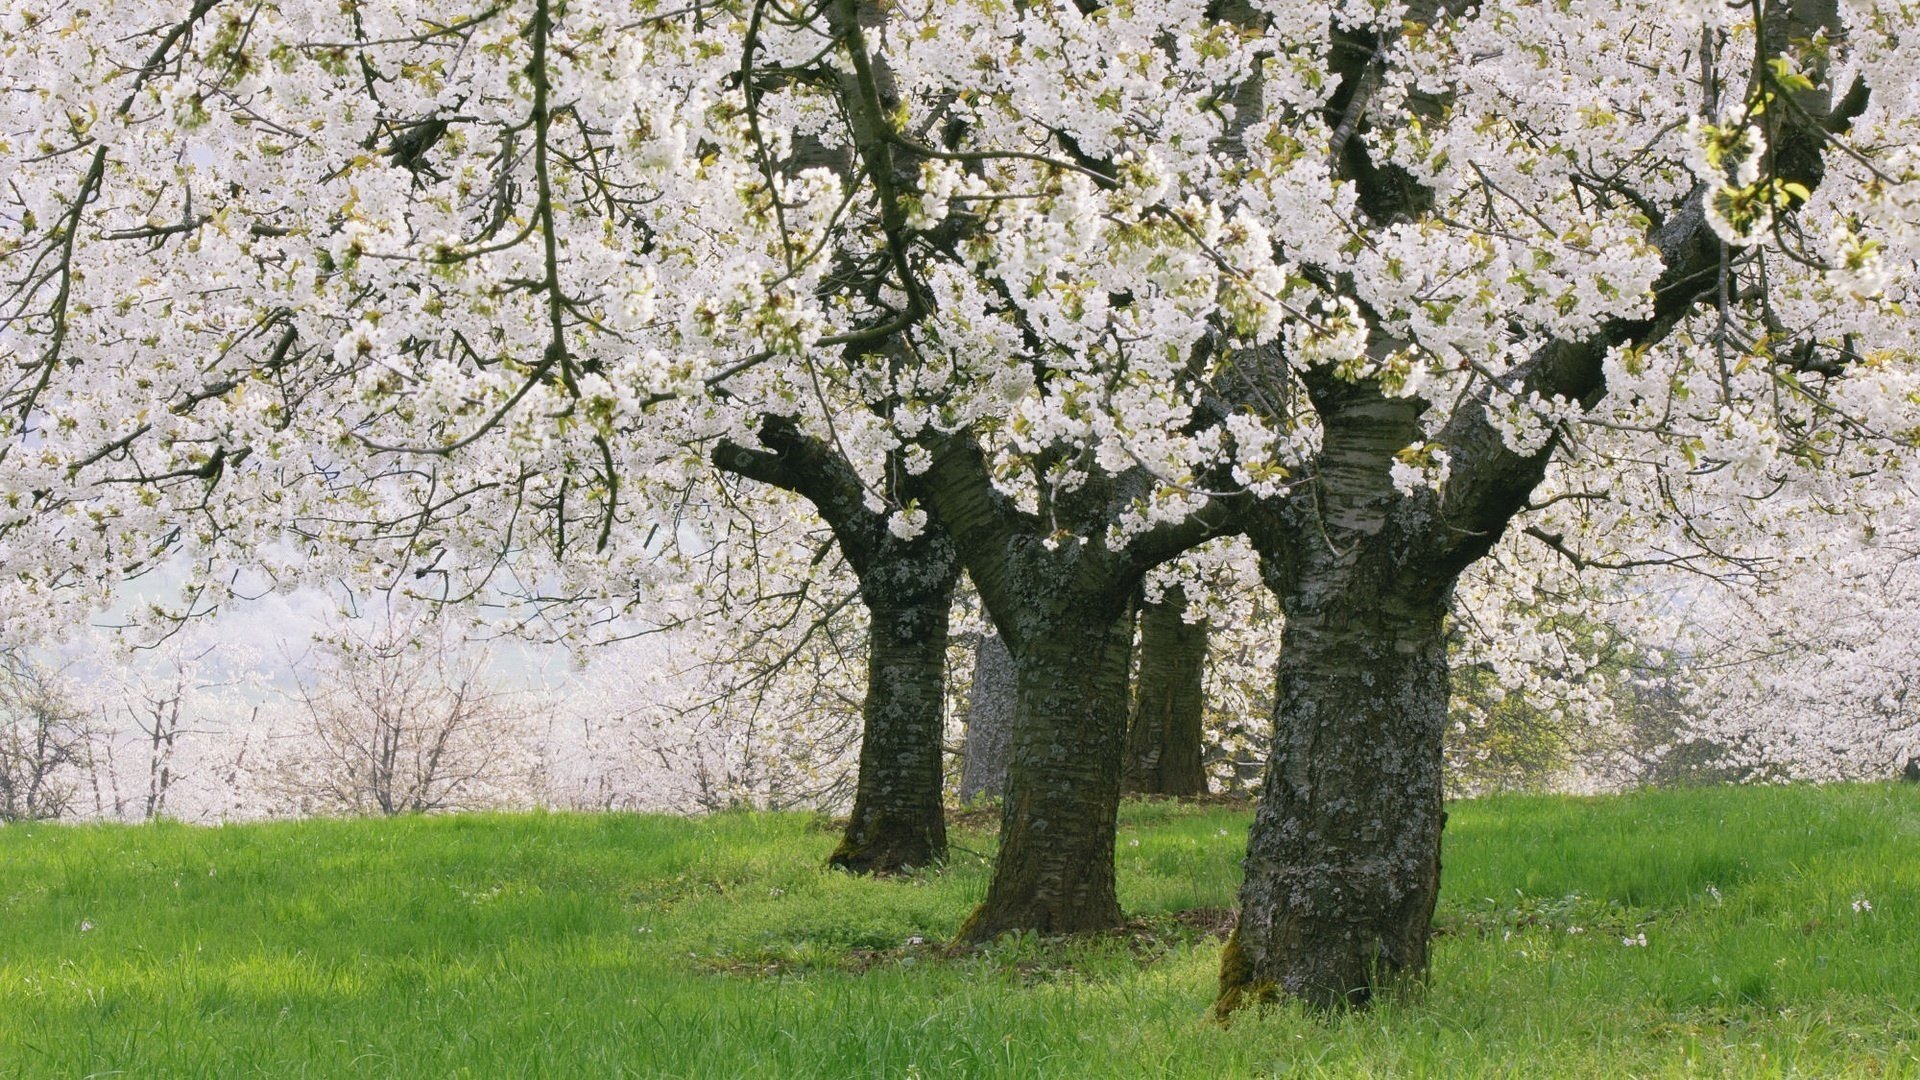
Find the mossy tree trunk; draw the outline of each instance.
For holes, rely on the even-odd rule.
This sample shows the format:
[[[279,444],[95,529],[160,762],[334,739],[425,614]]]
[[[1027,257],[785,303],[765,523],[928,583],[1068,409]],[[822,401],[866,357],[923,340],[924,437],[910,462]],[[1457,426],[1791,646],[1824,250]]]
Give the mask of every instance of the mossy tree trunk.
[[[1366,1004],[1377,990],[1417,981],[1427,969],[1427,940],[1438,883],[1442,802],[1442,739],[1448,702],[1444,625],[1455,572],[1428,561],[1438,530],[1432,497],[1402,494],[1390,479],[1394,454],[1416,436],[1420,405],[1377,389],[1328,379],[1308,384],[1324,426],[1316,491],[1251,515],[1249,534],[1285,616],[1275,701],[1274,736],[1259,806],[1250,832],[1239,919],[1222,964],[1219,1013],[1284,994],[1323,1007]]]
[[[1426,972],[1431,919],[1439,885],[1443,769],[1441,743],[1447,717],[1448,683],[1444,637],[1446,598],[1354,583],[1328,591],[1322,604],[1295,606],[1285,625],[1278,678],[1274,740],[1254,826],[1250,831],[1240,917],[1223,966],[1220,1008],[1225,1013],[1252,999],[1285,994],[1322,1007],[1365,1005],[1374,993],[1416,981]]]
[[[1188,600],[1183,588],[1169,587],[1158,602],[1143,604],[1132,714],[1124,760],[1123,792],[1188,797],[1207,794],[1207,779],[1203,760],[1204,678],[1209,636],[1206,623],[1187,621]]]

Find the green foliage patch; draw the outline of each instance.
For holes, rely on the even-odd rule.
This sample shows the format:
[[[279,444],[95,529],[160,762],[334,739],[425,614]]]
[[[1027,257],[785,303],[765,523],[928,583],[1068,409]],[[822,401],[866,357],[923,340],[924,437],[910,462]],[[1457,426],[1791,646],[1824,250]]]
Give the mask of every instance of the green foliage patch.
[[[1432,987],[1422,998],[1324,1021],[1281,1007],[1222,1028],[1206,1019],[1248,819],[1244,809],[1149,803],[1124,808],[1117,851],[1128,929],[1076,941],[1016,937],[957,955],[944,942],[984,887],[992,836],[965,829],[949,865],[897,881],[862,880],[820,868],[836,837],[803,814],[726,813],[699,819],[533,814],[291,822],[219,828],[31,825],[0,828],[0,1076],[495,1076],[848,1077],[1920,1075],[1920,859],[1920,789],[1890,785],[1692,790],[1598,799],[1503,797],[1453,805]]]

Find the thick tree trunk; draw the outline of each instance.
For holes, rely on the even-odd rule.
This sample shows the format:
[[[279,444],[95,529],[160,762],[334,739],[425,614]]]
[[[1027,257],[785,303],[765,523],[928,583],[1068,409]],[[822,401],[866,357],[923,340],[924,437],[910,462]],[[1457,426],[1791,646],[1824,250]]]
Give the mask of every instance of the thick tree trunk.
[[[855,804],[844,839],[828,859],[831,865],[859,873],[890,873],[940,860],[946,854],[942,761],[945,658],[952,596],[959,572],[958,552],[937,519],[928,520],[917,538],[895,536],[886,513],[869,507],[867,485],[847,461],[820,439],[805,435],[790,418],[764,416],[758,434],[761,450],[724,440],[712,450],[715,463],[724,470],[793,491],[808,499],[833,531],[841,551],[859,579],[861,598],[869,613],[868,687]]]
[[[842,841],[829,858],[829,865],[857,873],[890,874],[944,860],[947,848],[943,806],[942,749],[945,659],[948,636],[949,593],[900,606],[870,605],[867,691],[863,709],[864,724],[855,804]]]
[[[987,634],[979,640],[968,699],[962,773],[959,797],[964,804],[982,796],[998,797],[1004,794],[1017,700],[1015,668],[1010,652],[998,634]]]
[[[1017,711],[998,855],[987,897],[959,931],[961,941],[982,941],[1012,930],[1070,933],[1112,928],[1120,924],[1113,859],[1125,724],[1131,618],[1124,616],[1102,625],[1061,618],[1044,633],[1029,634],[1016,652]]]
[[[1427,966],[1430,925],[1438,890],[1443,813],[1441,744],[1448,702],[1448,674],[1443,629],[1447,600],[1424,589],[1416,600],[1388,586],[1366,587],[1349,579],[1305,603],[1290,604],[1279,665],[1275,736],[1261,801],[1250,835],[1239,922],[1225,950],[1217,1011],[1222,1017],[1241,1005],[1287,995],[1321,1007],[1365,1005],[1376,992],[1419,981]]]
[[[1124,761],[1123,792],[1190,797],[1207,793],[1207,780],[1203,760],[1204,674],[1208,643],[1207,625],[1186,621],[1187,599],[1183,590],[1171,587],[1160,602],[1146,605],[1142,611],[1138,667],[1132,717]]]
[[[916,479],[920,491],[946,526],[988,613],[1012,652],[1016,668],[1016,718],[996,863],[986,898],[959,930],[960,941],[981,941],[1009,931],[1069,933],[1116,927],[1120,921],[1114,870],[1115,821],[1126,732],[1132,598],[1146,572],[1229,524],[1225,509],[1209,504],[1207,512],[1138,532],[1122,544],[1109,546],[1113,530],[1151,486],[1145,471],[1068,486],[1042,482],[1035,511],[1024,510],[997,487],[985,452],[971,431],[924,436],[933,461]]]

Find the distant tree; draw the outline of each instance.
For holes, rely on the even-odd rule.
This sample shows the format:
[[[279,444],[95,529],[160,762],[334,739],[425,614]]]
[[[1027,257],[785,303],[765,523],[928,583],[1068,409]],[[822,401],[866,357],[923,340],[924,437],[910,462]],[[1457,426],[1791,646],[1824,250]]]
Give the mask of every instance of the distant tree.
[[[93,731],[87,710],[75,701],[73,690],[60,677],[15,648],[0,650],[0,820],[13,821],[54,819],[70,814],[82,780],[92,765]]]
[[[699,517],[699,528],[687,526],[661,555],[678,563],[685,578],[668,622],[629,627],[637,636],[576,653],[583,666],[557,701],[556,745],[566,804],[687,811],[743,806],[844,812],[856,799],[870,654],[868,606],[861,603],[859,577],[840,559],[831,536],[808,518],[791,512],[794,499],[770,486],[751,484],[736,490],[715,488],[730,500],[729,512]],[[937,755],[938,733],[928,739]]]
[[[1811,516],[1776,538],[1785,564],[1760,590],[1698,588],[1684,620],[1674,620],[1666,644],[1691,672],[1677,689],[1682,720],[1672,726],[1663,768],[1670,774],[1742,779],[1834,781],[1894,779],[1920,749],[1920,516],[1920,484],[1886,475],[1875,493],[1880,512],[1838,522],[1823,514]]]
[[[1175,584],[1142,604],[1131,718],[1123,770],[1123,790],[1140,794],[1195,796],[1207,793],[1207,777],[1203,758],[1204,680],[1210,630],[1203,614],[1189,620],[1189,605],[1185,587]]]
[[[297,716],[290,731],[282,731],[265,785],[285,803],[313,812],[398,814],[473,808],[495,804],[530,789],[530,700],[497,686],[485,673],[486,651],[461,640],[441,622],[400,615],[350,624],[319,643],[317,668],[302,673],[296,693]]]
[[[140,818],[152,821],[166,813],[168,798],[180,778],[178,753],[182,737],[189,732],[182,722],[187,717],[189,702],[201,688],[197,665],[213,647],[205,646],[192,655],[180,648],[170,649],[156,670],[147,673],[129,672],[122,684],[121,711],[132,724],[140,757],[144,762],[144,789],[138,798]]]
[[[1015,705],[1013,658],[997,633],[978,634],[965,715],[965,736],[959,797],[963,804],[984,797],[1000,797],[1004,792],[1006,768],[1009,758]]]

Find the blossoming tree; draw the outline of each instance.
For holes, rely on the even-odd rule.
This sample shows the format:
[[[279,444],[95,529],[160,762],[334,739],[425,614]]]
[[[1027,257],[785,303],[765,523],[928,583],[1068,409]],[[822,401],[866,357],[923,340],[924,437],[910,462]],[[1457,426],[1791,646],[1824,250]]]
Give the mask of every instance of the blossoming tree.
[[[1914,430],[1913,328],[1900,309],[1916,250],[1916,12],[1892,2],[1295,3],[1283,0],[788,5],[756,0],[674,7],[651,0],[222,4],[158,13],[142,2],[33,1],[12,7],[0,59],[0,195],[6,565],[27,592],[110,581],[184,554],[199,565],[197,603],[215,602],[241,560],[300,576],[373,575],[451,600],[497,591],[598,603],[656,572],[647,538],[671,492],[719,462],[794,488],[826,478],[870,516],[858,529],[880,543],[949,542],[1016,660],[1019,707],[998,864],[965,936],[1114,924],[1113,815],[1122,776],[1131,600],[1147,572],[1222,531],[1245,531],[1285,617],[1272,748],[1219,1009],[1280,995],[1349,1004],[1423,973],[1438,881],[1448,602],[1457,579],[1511,529],[1574,553],[1562,519],[1658,533],[1696,509],[1638,498],[1670,473],[1704,469],[1734,499],[1803,473],[1840,503]],[[1631,434],[1651,451],[1605,452]]]

